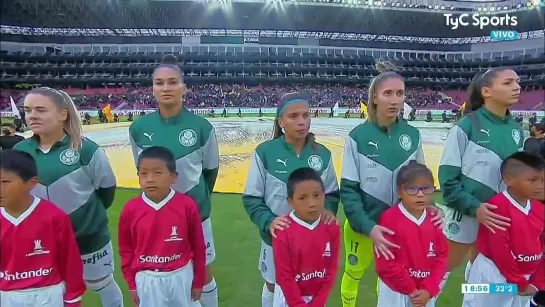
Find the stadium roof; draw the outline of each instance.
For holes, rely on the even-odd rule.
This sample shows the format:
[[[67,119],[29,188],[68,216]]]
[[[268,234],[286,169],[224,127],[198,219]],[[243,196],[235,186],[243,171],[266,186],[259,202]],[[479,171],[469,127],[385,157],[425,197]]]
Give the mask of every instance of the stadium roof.
[[[459,14],[459,9],[470,7],[477,10],[481,10],[480,14],[508,14],[517,18],[516,30],[522,33],[544,29],[543,9],[516,9],[523,4],[514,5],[517,0],[507,0],[500,2],[505,6],[496,5],[494,1],[483,4],[467,3],[461,6],[460,1],[425,0],[372,1],[368,0],[306,0],[266,2],[262,0],[246,0],[239,2],[153,1],[107,0],[1,0],[2,18],[2,25],[19,26],[29,26],[24,28],[10,28],[11,34],[28,35],[51,35],[46,28],[107,29],[111,36],[123,35],[127,29],[157,29],[148,32],[150,37],[163,29],[175,30],[180,29],[255,30],[267,30],[347,33],[358,34],[387,35],[429,37],[476,37],[489,36],[492,29],[514,30],[512,25],[479,27],[475,26],[460,27],[454,30],[446,22],[443,9],[450,9],[447,4],[457,7],[449,13]],[[84,30],[74,35],[88,35]],[[137,31],[139,35],[146,35],[146,31]],[[58,31],[55,35],[64,35]],[[1,33],[6,33],[4,26]],[[471,2],[480,0],[465,0]]]

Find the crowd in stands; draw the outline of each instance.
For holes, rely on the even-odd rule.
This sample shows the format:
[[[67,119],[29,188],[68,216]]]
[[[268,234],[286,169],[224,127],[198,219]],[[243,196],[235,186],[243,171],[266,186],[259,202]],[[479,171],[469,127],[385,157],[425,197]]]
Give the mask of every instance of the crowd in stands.
[[[251,87],[238,84],[201,84],[188,87],[188,91],[185,97],[185,105],[190,108],[231,107],[276,107],[279,97],[284,93],[294,91],[306,92],[313,107],[332,107],[338,102],[340,107],[358,108],[361,102],[366,102],[368,98],[368,92],[366,87],[334,85],[278,85],[256,86]],[[95,110],[110,104],[115,109],[148,109],[156,107],[151,88],[125,87],[112,87],[110,88],[98,88],[82,89],[72,88],[64,89],[74,100],[80,110]],[[407,89],[405,102],[417,109],[452,109],[462,104],[467,99],[464,91],[451,91],[445,92],[417,87]],[[544,90],[523,93],[521,99],[522,104],[515,108],[521,110],[532,110],[537,105],[543,104]],[[25,91],[15,90],[3,90],[1,95],[0,110],[10,109],[10,101],[8,97],[12,96],[18,107],[22,101]]]

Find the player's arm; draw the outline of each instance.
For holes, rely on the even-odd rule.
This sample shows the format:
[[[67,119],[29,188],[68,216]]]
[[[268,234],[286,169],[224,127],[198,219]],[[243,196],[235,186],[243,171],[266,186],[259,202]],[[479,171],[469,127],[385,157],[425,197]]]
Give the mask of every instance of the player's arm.
[[[485,236],[487,244],[490,246],[489,251],[490,255],[487,255],[497,267],[502,275],[505,277],[507,283],[517,284],[518,288],[522,290],[527,288],[530,283],[518,269],[518,265],[513,256],[509,243],[511,239],[507,230],[496,230],[495,234],[485,227],[480,227],[479,231],[479,235],[483,234]],[[501,207],[497,208],[501,210]],[[499,211],[498,214],[502,214]]]
[[[422,141],[422,137],[420,131],[419,133],[419,139],[418,148],[416,154],[416,161],[417,163],[425,165],[425,157],[423,149]]]
[[[208,188],[209,193],[212,193],[215,185],[218,174],[219,166],[219,150],[215,130],[212,126],[208,123],[210,131],[208,138],[206,142],[202,148],[203,152],[203,168],[202,173]]]
[[[84,167],[92,182],[98,196],[106,209],[107,209],[113,204],[116,188],[116,178],[104,149],[99,147],[94,153],[88,165]]]
[[[539,260],[539,265],[537,270],[531,276],[529,280],[529,283],[538,290],[545,290],[545,233],[543,233],[540,237],[541,244],[544,256]]]
[[[205,283],[206,252],[206,246],[204,242],[203,227],[202,229],[201,217],[196,203],[188,197],[188,202],[187,217],[189,224],[189,234],[188,236],[193,254],[193,272],[194,274],[192,286],[193,289],[202,289]]]
[[[460,211],[466,215],[475,216],[477,209],[481,202],[475,197],[466,191],[461,181],[462,173],[461,169],[463,156],[469,143],[467,134],[456,124],[449,132],[443,151],[438,172],[440,186],[443,193],[443,198],[447,206]]]
[[[277,217],[266,204],[264,199],[265,195],[265,186],[266,170],[261,159],[256,151],[254,155],[247,179],[245,190],[242,199],[246,211],[253,223],[256,224],[260,231],[264,233],[268,232],[269,224]]]
[[[132,239],[132,235],[130,213],[129,209],[127,204],[122,211],[118,225],[118,241],[119,251],[121,266],[122,273],[128,285],[128,289],[131,291],[135,291],[136,289],[135,279],[136,273],[132,267],[135,255],[135,249],[134,244]]]
[[[334,287],[339,266],[340,246],[340,230],[339,225],[333,224],[328,226],[330,230],[331,240],[331,260],[326,270],[326,274],[323,280],[321,289],[317,293],[309,304],[309,306],[314,307],[321,307],[326,306],[326,304],[333,288]]]
[[[292,264],[289,245],[285,231],[277,231],[277,238],[273,238],[273,249],[276,283],[282,290],[288,306],[293,307],[299,307],[308,306],[302,298],[302,296],[297,284],[296,278],[297,274],[294,270]]]
[[[325,199],[325,208],[330,211],[336,215],[338,211],[338,207],[340,199],[340,195],[338,183],[336,173],[334,167],[333,160],[331,156],[328,166],[324,171],[325,177],[324,175]]]
[[[137,165],[138,161],[138,158],[140,154],[143,150],[142,148],[138,147],[136,140],[137,140],[137,129],[135,125],[136,121],[130,125],[129,130],[129,138],[132,152],[135,165]]]
[[[400,252],[399,249],[392,249],[391,251],[394,255],[394,259],[386,260],[386,257],[377,257],[376,253],[374,253],[375,257],[376,268],[377,274],[382,281],[391,289],[401,294],[408,295],[417,290],[416,284],[410,275],[408,269],[404,268],[397,260],[398,256]],[[388,215],[383,215],[379,224],[395,232],[397,228],[395,224],[398,221],[386,221],[385,217]],[[385,238],[394,244],[401,245],[398,239],[400,237],[384,234]]]
[[[56,229],[57,247],[59,251],[59,257],[58,261],[59,273],[65,284],[64,302],[66,307],[74,307],[81,306],[81,300],[86,288],[83,278],[83,265],[81,259],[80,253],[73,230],[71,221],[68,216],[64,214],[57,219]]]
[[[364,209],[362,193],[360,186],[360,162],[358,157],[357,144],[350,134],[346,139],[343,157],[343,163],[340,187],[340,195],[344,210],[345,215],[352,229],[357,232],[368,235],[373,227],[376,226],[376,222],[369,218],[367,213]]]
[[[437,297],[440,292],[440,285],[447,271],[449,246],[446,238],[441,229],[437,227],[434,227],[436,233],[436,237],[438,238],[435,248],[436,257],[432,260],[433,262],[431,269],[431,274],[427,278],[422,281],[421,286],[422,289],[427,291],[433,297]]]

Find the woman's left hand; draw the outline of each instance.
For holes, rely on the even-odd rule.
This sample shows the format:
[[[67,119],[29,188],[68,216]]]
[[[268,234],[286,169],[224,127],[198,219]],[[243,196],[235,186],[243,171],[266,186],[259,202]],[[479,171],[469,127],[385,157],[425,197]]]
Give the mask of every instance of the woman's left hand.
[[[337,219],[335,215],[330,211],[326,209],[322,215],[321,218],[322,222],[323,221],[328,225],[333,223],[333,222],[337,223]]]
[[[439,226],[437,227],[443,228],[444,226],[444,218],[443,211],[438,207],[434,205],[431,205],[429,208],[433,216],[431,221],[433,222],[434,226]]]

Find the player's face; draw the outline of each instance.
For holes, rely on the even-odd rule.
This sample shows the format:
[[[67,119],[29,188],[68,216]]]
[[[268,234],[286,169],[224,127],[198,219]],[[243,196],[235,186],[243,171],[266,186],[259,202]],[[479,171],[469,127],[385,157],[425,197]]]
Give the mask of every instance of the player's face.
[[[283,114],[279,121],[280,126],[285,129],[285,134],[290,137],[294,139],[302,139],[306,138],[309,132],[311,119],[309,107],[308,103],[304,102],[300,102],[289,106],[285,109]]]
[[[519,102],[520,92],[521,88],[519,84],[520,79],[516,72],[512,70],[504,70],[495,73],[495,77],[491,81],[490,86],[486,86],[482,88],[482,94],[484,98],[488,98],[499,104],[503,106],[510,106]]]
[[[170,191],[170,187],[175,183],[177,177],[177,173],[171,173],[168,169],[165,162],[159,159],[146,158],[139,162],[138,172],[139,182],[142,189],[150,199],[159,201],[166,197]]]
[[[313,180],[306,180],[296,184],[294,191],[293,198],[288,200],[295,210],[299,218],[311,222],[317,220],[324,211],[325,194],[320,183]]]
[[[395,118],[399,113],[403,105],[405,97],[405,85],[402,79],[398,78],[388,78],[380,82],[379,86],[377,86],[376,91],[374,98],[374,102],[376,105],[377,114],[387,118]]]
[[[33,178],[27,182],[23,181],[19,176],[12,172],[3,170],[0,170],[0,207],[9,207],[13,208],[17,207],[21,200],[24,199],[22,196],[29,195],[30,191],[34,188],[38,181],[38,178]]]
[[[399,188],[398,192],[403,203],[409,212],[417,212],[425,210],[432,200],[432,196],[435,191],[434,183],[428,178],[421,176],[413,179],[408,183]]]
[[[155,98],[160,105],[169,107],[170,106],[176,106],[182,103],[182,98],[185,93],[186,89],[185,85],[182,80],[180,72],[172,68],[166,67],[162,67],[155,70],[153,77],[153,93]]]
[[[543,171],[537,171],[528,169],[528,170],[523,172],[516,176],[505,176],[504,180],[507,186],[512,190],[518,195],[525,198],[532,199],[541,200],[545,199],[544,194],[545,184],[544,180],[545,172]]]
[[[44,135],[57,132],[63,129],[68,115],[67,110],[62,110],[58,108],[53,100],[46,96],[38,94],[30,94],[25,97],[24,103],[24,107],[26,115],[27,124],[35,135]]]

